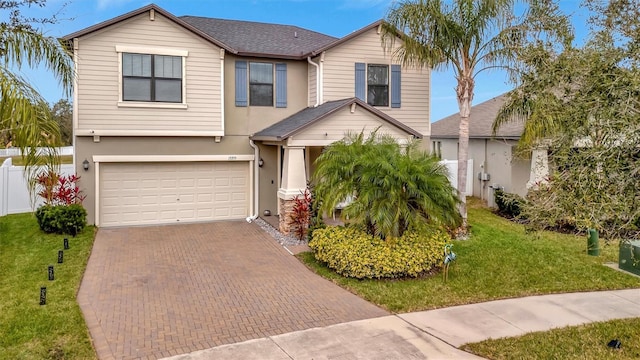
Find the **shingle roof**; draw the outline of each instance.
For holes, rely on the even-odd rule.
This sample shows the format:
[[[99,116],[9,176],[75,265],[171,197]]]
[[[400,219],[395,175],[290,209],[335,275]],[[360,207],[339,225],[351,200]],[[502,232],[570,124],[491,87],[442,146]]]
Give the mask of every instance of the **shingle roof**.
[[[307,127],[325,118],[340,109],[355,103],[370,112],[394,126],[418,138],[423,137],[420,133],[362,101],[356,98],[349,98],[327,102],[316,107],[309,107],[298,112],[258,132],[250,137],[254,140],[275,140],[277,141],[284,140]]]
[[[493,122],[498,112],[506,100],[506,95],[503,94],[472,107],[469,122],[469,138],[493,138],[492,129]],[[431,138],[457,138],[458,136],[460,117],[459,113],[455,113],[431,124]],[[524,127],[524,123],[517,121],[503,124],[495,136],[496,138],[519,139],[522,134]]]
[[[162,15],[195,34],[233,54],[245,56],[257,56],[287,59],[304,59],[309,56],[315,56],[324,51],[339,45],[372,29],[382,24],[382,20],[377,21],[342,38],[337,38],[296,26],[235,20],[231,20],[192,16],[185,16],[177,17],[153,3],[143,7],[72,33],[63,37],[71,48],[73,39],[81,37],[152,10]]]
[[[290,25],[284,25],[234,20],[221,19],[192,16],[180,16],[181,20],[200,30],[236,50],[239,55],[263,55],[281,57],[299,58],[310,53],[314,50],[336,41],[336,38],[313,31]]]

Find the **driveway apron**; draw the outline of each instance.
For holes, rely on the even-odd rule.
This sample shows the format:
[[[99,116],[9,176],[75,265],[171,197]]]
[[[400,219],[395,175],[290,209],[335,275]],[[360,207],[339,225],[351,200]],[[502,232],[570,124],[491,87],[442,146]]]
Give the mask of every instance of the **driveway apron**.
[[[100,359],[155,359],[233,343],[317,327],[382,316],[388,313],[311,272],[256,225],[240,221],[197,224],[109,229],[99,229],[78,295],[78,299]]]

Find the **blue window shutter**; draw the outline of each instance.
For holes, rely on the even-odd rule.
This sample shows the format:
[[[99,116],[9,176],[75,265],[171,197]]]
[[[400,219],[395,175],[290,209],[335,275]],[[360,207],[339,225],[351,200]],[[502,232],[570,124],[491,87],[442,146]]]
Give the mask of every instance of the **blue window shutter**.
[[[366,63],[355,63],[355,97],[363,101],[366,101]]]
[[[235,61],[235,102],[236,106],[241,107],[245,107],[248,105],[247,94],[248,79],[247,76],[247,61]]]
[[[391,65],[391,108],[401,108],[401,65]]]
[[[285,63],[279,63],[275,65],[276,75],[275,83],[276,89],[276,108],[287,108],[287,67]]]

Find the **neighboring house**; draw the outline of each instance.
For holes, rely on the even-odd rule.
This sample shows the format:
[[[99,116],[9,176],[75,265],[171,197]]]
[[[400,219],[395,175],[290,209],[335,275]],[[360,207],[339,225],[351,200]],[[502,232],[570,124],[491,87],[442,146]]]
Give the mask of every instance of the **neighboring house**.
[[[523,131],[523,122],[511,122],[501,126],[496,135],[492,135],[492,125],[496,116],[506,99],[505,95],[501,95],[472,107],[469,122],[469,145],[468,158],[473,160],[473,177],[466,180],[473,184],[473,195],[486,200],[490,194],[489,186],[496,185],[503,187],[505,191],[518,194],[522,196],[526,195],[531,174],[531,160],[520,157],[516,155],[515,147]],[[458,136],[460,117],[458,112],[431,124],[431,151],[445,160],[457,160],[458,152]]]
[[[81,188],[88,194],[84,204],[89,214],[88,221],[100,226],[141,225],[251,218],[268,212],[280,215],[281,230],[288,231],[286,220],[294,198],[304,190],[313,170],[313,163],[324,147],[344,137],[347,132],[374,131],[391,134],[400,141],[429,136],[429,70],[402,68],[382,46],[379,21],[339,39],[294,26],[186,16],[177,17],[153,4],[64,37],[73,51],[77,75],[74,93],[74,126],[76,171],[82,176]]]

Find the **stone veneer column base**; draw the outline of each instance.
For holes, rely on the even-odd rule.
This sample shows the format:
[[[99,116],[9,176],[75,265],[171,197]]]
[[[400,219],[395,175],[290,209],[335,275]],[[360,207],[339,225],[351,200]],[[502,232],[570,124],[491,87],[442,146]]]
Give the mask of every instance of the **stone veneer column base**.
[[[290,223],[290,214],[292,213],[294,204],[295,203],[294,199],[284,200],[286,199],[279,198],[278,200],[280,205],[279,222],[279,231],[286,235],[290,234],[292,229]]]

